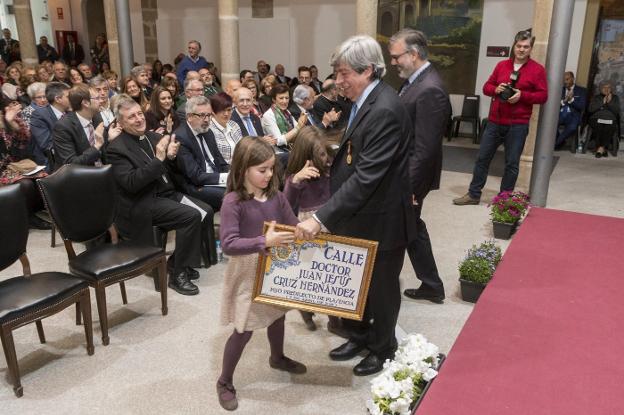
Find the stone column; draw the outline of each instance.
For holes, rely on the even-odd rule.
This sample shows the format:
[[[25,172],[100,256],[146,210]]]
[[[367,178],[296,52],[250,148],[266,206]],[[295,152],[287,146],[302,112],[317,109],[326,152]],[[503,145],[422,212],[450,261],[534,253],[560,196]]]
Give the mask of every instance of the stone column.
[[[21,61],[27,65],[34,65],[38,64],[38,59],[32,14],[29,0],[14,0],[14,4],[15,18],[20,45]]]
[[[530,57],[545,66],[553,6],[554,0],[534,0],[534,13],[532,29],[533,36],[535,36],[536,40]],[[539,116],[538,106],[534,106],[532,116],[530,121],[529,130],[524,149],[520,161],[520,169],[518,179],[516,185],[516,189],[525,192],[529,192],[530,181],[533,164],[533,159]]]
[[[221,77],[223,85],[230,80],[239,78],[240,64],[240,54],[238,24],[238,0],[218,0],[219,31]]]
[[[118,35],[117,26],[116,21],[117,23],[115,0],[103,0],[104,13],[106,22],[106,31],[109,54],[110,65],[111,69],[117,73],[121,78],[121,68]]]
[[[120,63],[121,69],[119,73],[120,78],[124,76],[129,75],[133,65],[134,58],[132,38],[130,13],[129,8],[129,0],[115,0],[117,22],[117,31],[119,43],[119,47]]]
[[[377,22],[378,0],[356,0],[356,34],[368,35],[376,39],[377,31]]]
[[[158,4],[157,0],[141,0],[143,21],[145,53],[146,62],[153,63],[158,57],[158,46],[156,30],[156,22],[158,18]]]

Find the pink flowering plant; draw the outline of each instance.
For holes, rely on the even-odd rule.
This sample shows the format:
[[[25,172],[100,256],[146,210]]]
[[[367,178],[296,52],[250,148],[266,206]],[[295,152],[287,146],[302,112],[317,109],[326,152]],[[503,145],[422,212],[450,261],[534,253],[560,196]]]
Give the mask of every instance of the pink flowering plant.
[[[519,221],[527,212],[529,205],[530,199],[528,195],[522,192],[516,191],[503,191],[493,198],[489,206],[492,209],[490,215],[493,222],[508,223],[514,223]]]

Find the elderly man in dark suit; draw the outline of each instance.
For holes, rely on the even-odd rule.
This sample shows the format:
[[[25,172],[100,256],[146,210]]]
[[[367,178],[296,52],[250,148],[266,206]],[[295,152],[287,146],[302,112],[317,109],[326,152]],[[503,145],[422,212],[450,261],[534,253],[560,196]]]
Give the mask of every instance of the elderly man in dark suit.
[[[213,114],[209,100],[204,95],[189,98],[186,104],[186,120],[175,131],[175,138],[181,143],[177,158],[177,165],[184,178],[183,186],[186,193],[208,203],[216,211],[220,210],[221,205],[225,191],[225,187],[229,170],[229,165],[218,150],[214,136],[210,130],[211,118]]]
[[[34,161],[39,165],[47,165],[48,171],[52,171],[55,166],[48,166],[48,156],[53,144],[52,135],[54,127],[70,108],[69,95],[70,88],[67,84],[59,82],[50,82],[46,87],[46,95],[49,105],[43,108],[39,108],[34,111],[31,120],[30,127],[33,146],[33,151]]]
[[[409,115],[393,89],[381,80],[386,70],[380,45],[370,36],[355,36],[346,40],[332,56],[331,63],[337,71],[337,85],[353,103],[348,125],[331,168],[330,179],[331,198],[313,217],[299,224],[296,231],[296,237],[310,239],[320,231],[322,225],[335,234],[378,241],[379,245],[372,275],[363,321],[345,320],[345,327],[349,332],[349,341],[329,353],[332,360],[347,360],[356,356],[363,350],[368,349],[368,355],[353,368],[354,374],[362,376],[380,372],[385,360],[393,358],[397,345],[395,331],[401,300],[399,277],[402,268],[406,246],[414,239],[415,222],[413,212],[408,169],[408,156],[412,132]]]
[[[264,137],[265,135],[260,118],[251,112],[251,109],[253,105],[252,93],[248,88],[242,87],[234,92],[233,102],[234,100],[235,109],[232,113],[231,120],[237,123],[241,129],[243,136],[251,136]],[[271,137],[267,137],[266,141],[270,144],[275,145],[277,141]]]
[[[62,51],[62,58],[65,63],[71,67],[75,67],[79,64],[83,62],[85,57],[84,51],[81,45],[77,43],[72,34],[68,34],[66,39],[66,43]]]
[[[425,222],[421,218],[423,201],[430,190],[439,189],[442,164],[442,145],[444,133],[451,113],[451,108],[448,94],[438,73],[428,60],[427,39],[423,32],[412,29],[403,29],[390,39],[389,50],[392,65],[396,67],[401,78],[406,80],[398,93],[411,118],[414,133],[410,161],[410,176],[414,202],[414,211],[417,223],[416,233],[417,237],[408,247],[408,253],[416,275],[422,282],[418,289],[406,289],[403,294],[412,299],[424,299],[437,303],[442,303],[445,297],[443,283],[439,276]]]
[[[208,205],[176,190],[173,184],[172,171],[175,167],[175,161],[180,145],[173,136],[165,136],[146,130],[145,118],[140,106],[129,95],[121,94],[117,100],[113,109],[118,123],[122,129],[121,133],[108,147],[107,152],[119,190],[116,223],[121,234],[132,240],[148,243],[152,242],[152,226],[157,226],[163,229],[176,231],[175,248],[174,254],[168,260],[172,270],[169,275],[169,287],[184,295],[195,295],[199,293],[199,288],[189,280],[199,278],[199,273],[192,268],[199,266],[200,256],[202,221],[211,221],[214,213]]]
[[[69,90],[69,101],[73,111],[66,114],[55,126],[53,132],[53,144],[55,155],[56,169],[65,164],[100,165],[105,162],[104,141],[104,126],[99,112],[100,102],[99,95],[96,90],[80,83]]]

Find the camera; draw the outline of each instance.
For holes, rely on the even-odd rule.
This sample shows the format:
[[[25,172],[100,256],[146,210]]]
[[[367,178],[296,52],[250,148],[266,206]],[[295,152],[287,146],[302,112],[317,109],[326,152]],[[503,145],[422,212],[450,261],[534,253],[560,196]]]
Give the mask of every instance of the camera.
[[[508,84],[504,86],[504,90],[499,94],[500,99],[503,101],[508,101],[516,92],[514,89],[517,82],[519,78],[519,71],[513,71],[510,75],[510,81]]]

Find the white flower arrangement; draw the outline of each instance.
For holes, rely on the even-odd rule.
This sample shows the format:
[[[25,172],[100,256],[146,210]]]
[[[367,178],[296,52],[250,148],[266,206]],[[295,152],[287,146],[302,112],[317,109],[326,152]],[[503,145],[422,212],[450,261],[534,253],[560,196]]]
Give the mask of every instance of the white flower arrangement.
[[[416,401],[422,393],[424,386],[437,375],[439,348],[430,342],[421,334],[410,334],[402,340],[395,354],[395,360],[386,360],[383,371],[371,381],[372,398],[367,401],[366,405],[371,415],[411,415],[411,404]]]

